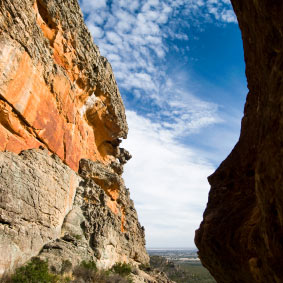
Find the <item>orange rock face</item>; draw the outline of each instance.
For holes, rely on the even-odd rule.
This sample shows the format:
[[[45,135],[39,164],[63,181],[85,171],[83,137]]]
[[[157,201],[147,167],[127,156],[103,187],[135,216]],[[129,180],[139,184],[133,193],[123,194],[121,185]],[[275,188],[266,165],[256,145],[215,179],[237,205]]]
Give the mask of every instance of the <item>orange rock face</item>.
[[[98,267],[105,269],[109,268],[116,262],[128,262],[136,264],[147,264],[149,260],[145,247],[144,230],[139,223],[133,202],[121,176],[123,172],[123,165],[132,157],[127,150],[118,147],[122,138],[126,138],[128,130],[123,103],[110,64],[100,53],[84,23],[77,0],[6,0],[0,2],[0,162],[0,271],[0,275],[11,272],[34,256],[49,260],[50,266],[57,266],[59,273],[64,261],[72,261],[73,268],[84,260],[96,262]]]
[[[79,159],[86,158],[108,164],[117,158],[113,154],[115,147],[111,143],[116,140],[127,135],[127,127],[123,104],[109,63],[99,55],[98,49],[94,50],[98,56],[93,56],[93,45],[86,44],[81,40],[93,41],[84,26],[74,31],[66,28],[67,24],[62,17],[52,15],[52,7],[45,1],[35,1],[28,12],[29,18],[24,21],[26,30],[19,34],[20,27],[19,23],[13,21],[11,16],[12,12],[8,3],[1,3],[2,8],[5,12],[0,24],[0,151],[6,150],[18,153],[23,150],[42,146],[47,148],[50,152],[55,153],[68,165],[77,172]],[[36,33],[36,39],[31,35]],[[14,32],[14,36],[8,36]],[[83,52],[85,57],[81,57]]]

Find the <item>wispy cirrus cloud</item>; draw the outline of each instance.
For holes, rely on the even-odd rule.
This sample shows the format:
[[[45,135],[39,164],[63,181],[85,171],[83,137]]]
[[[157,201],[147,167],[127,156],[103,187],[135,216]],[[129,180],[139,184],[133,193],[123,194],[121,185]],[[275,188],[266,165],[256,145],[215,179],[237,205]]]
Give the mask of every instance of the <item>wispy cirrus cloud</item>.
[[[183,89],[176,86],[168,73],[167,64],[168,55],[174,47],[167,43],[168,40],[189,41],[190,34],[184,32],[180,27],[194,25],[202,18],[202,22],[216,20],[223,23],[237,22],[231,7],[226,0],[150,0],[137,1],[132,0],[109,1],[105,0],[80,0],[81,6],[85,16],[87,24],[93,36],[101,51],[102,55],[106,56],[111,63],[117,80],[124,96],[127,106],[147,113],[150,117],[158,111],[154,108],[158,109],[159,116],[166,120],[166,125],[180,129],[186,124],[184,131],[188,132],[190,127],[196,131],[196,125],[206,126],[219,120],[216,114],[216,105],[202,101],[203,117],[200,117],[200,101],[196,99],[191,91],[185,90],[186,95],[190,92],[190,99],[183,100]],[[180,53],[185,51],[175,45]],[[171,118],[165,113],[174,113]],[[151,107],[143,107],[146,103]],[[193,122],[196,118],[201,120]],[[197,109],[195,114],[193,109]],[[193,102],[196,102],[195,108]],[[182,101],[182,105],[178,102]]]
[[[216,168],[205,156],[203,151],[179,140],[222,122],[224,118],[219,114],[221,106],[207,99],[200,98],[196,90],[187,84],[189,74],[171,66],[170,55],[175,51],[184,61],[188,60],[190,45],[190,41],[195,39],[191,30],[196,29],[201,32],[205,23],[213,23],[224,25],[237,22],[229,0],[119,0],[115,1],[103,0],[79,0],[88,27],[101,52],[110,62],[127,108],[127,118],[129,125],[129,137],[123,144],[135,157],[126,165],[124,174],[126,185],[130,187],[141,222],[145,226],[148,246],[177,246],[193,246],[194,231],[200,222],[207,198],[209,188],[206,178]]]

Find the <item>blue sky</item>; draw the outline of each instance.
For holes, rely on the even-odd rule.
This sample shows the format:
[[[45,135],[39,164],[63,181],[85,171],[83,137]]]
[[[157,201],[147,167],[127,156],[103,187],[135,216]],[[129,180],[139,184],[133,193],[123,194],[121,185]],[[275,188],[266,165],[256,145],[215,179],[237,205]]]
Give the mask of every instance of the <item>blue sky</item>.
[[[229,0],[102,0],[79,0],[88,27],[103,56],[107,57],[111,64],[124,102],[130,131],[127,139],[122,145],[132,153],[133,157],[125,167],[124,178],[134,200],[141,224],[145,226],[147,247],[194,247],[194,231],[198,228],[207,200],[209,188],[207,178],[219,165],[232,149],[239,137],[240,125],[245,98],[247,93],[241,35]]]

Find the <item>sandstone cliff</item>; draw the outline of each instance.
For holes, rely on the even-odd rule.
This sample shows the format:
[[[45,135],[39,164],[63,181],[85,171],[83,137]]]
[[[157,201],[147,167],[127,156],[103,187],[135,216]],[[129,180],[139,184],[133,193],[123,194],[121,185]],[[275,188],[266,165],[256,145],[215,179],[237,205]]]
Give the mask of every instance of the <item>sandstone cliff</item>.
[[[247,98],[239,141],[229,156],[209,179],[211,186],[208,204],[200,228],[196,233],[195,241],[197,245],[202,262],[219,282],[283,282],[282,256],[283,216],[283,176],[282,172],[283,164],[283,101],[282,97],[283,87],[283,23],[282,19],[283,9],[283,2],[266,0],[258,1],[232,0],[233,7],[237,15],[243,39],[249,92]]]
[[[85,25],[77,0],[0,0],[0,162],[0,275],[10,271],[36,255],[48,259],[55,269],[60,269],[63,260],[69,259],[74,266],[84,260],[94,260],[99,268],[107,268],[118,262],[129,262],[135,265],[148,263],[149,259],[145,249],[144,230],[138,222],[137,215],[132,201],[122,179],[123,166],[131,156],[126,150],[118,147],[122,138],[126,138],[128,130],[123,103],[110,65],[106,59],[101,56]]]

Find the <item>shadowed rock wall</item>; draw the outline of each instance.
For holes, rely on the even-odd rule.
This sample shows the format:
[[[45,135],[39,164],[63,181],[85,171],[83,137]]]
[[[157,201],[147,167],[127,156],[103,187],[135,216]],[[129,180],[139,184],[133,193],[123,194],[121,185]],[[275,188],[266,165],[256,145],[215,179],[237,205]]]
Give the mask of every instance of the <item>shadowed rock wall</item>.
[[[239,142],[228,157],[208,179],[211,186],[208,204],[205,212],[203,221],[197,231],[195,240],[202,262],[210,271],[218,282],[283,282],[282,256],[283,246],[283,132],[283,25],[282,17],[283,13],[283,2],[266,0],[258,1],[232,0],[242,34],[244,49],[249,93],[247,97]]]

